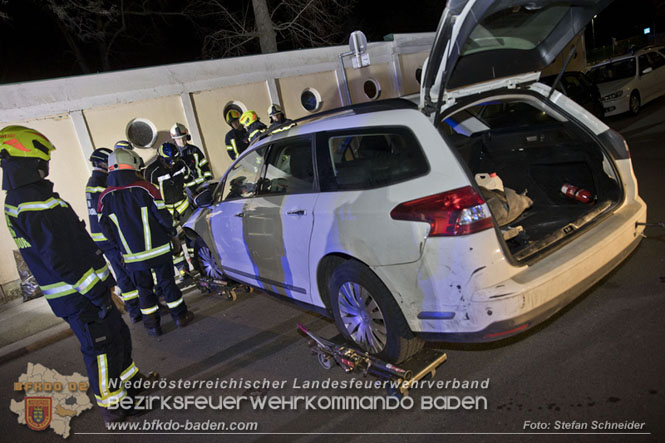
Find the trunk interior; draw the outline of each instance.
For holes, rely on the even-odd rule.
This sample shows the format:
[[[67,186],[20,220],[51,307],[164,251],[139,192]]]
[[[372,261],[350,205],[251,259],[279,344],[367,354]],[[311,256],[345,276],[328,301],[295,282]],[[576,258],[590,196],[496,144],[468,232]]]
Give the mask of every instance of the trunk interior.
[[[532,206],[524,211],[514,220],[501,226],[504,239],[514,259],[519,261],[532,258],[550,248],[614,206],[621,197],[620,185],[615,170],[597,142],[574,123],[546,110],[542,104],[537,107],[522,100],[486,102],[447,117],[441,129],[448,141],[453,144],[474,177],[478,173],[496,173],[501,178],[504,188],[510,188],[520,194],[524,192],[533,202]],[[565,195],[561,189],[565,183],[590,192],[592,200],[585,203]]]

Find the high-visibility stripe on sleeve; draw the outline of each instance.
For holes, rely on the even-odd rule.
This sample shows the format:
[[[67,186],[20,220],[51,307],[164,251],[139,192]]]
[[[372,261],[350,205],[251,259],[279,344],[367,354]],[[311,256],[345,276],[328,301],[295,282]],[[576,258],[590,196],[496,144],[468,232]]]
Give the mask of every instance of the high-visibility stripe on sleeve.
[[[83,294],[87,293],[95,284],[99,282],[99,278],[95,272],[95,270],[91,268],[84,275],[78,282],[74,285],[76,290],[80,293]]]
[[[105,234],[102,233],[94,233],[94,231],[91,235],[93,241],[97,242],[101,242],[109,240],[103,235]]]
[[[103,192],[106,188],[102,187],[86,187],[85,190],[85,192],[92,193],[99,193]]]
[[[73,286],[63,282],[53,284],[41,286],[40,287],[46,299],[53,299],[72,294],[76,292],[76,290]]]
[[[104,281],[108,278],[110,274],[110,271],[107,263],[102,268],[94,270],[100,280]]]
[[[164,209],[166,206],[163,200],[154,200],[154,203],[158,210]]]
[[[62,200],[51,197],[44,201],[40,201],[26,202],[22,203],[17,206],[5,205],[5,213],[11,216],[16,217],[22,212],[31,211],[35,211],[46,210],[54,208],[58,206],[68,207],[68,204]]]

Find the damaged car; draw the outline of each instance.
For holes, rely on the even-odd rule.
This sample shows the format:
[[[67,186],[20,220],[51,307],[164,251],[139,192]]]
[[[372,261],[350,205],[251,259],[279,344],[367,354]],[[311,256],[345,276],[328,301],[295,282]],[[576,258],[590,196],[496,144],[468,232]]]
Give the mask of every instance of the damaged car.
[[[551,87],[538,82],[539,75],[607,2],[603,1],[501,1],[451,0],[445,9],[423,72],[419,105],[401,98],[350,106],[304,118],[288,130],[265,135],[238,158],[217,185],[206,208],[200,208],[185,225],[196,244],[196,260],[204,274],[239,281],[332,316],[342,335],[361,349],[396,363],[416,353],[426,341],[489,342],[522,333],[553,315],[609,273],[639,245],[643,228],[635,224],[646,220],[646,205],[640,197],[626,141],[584,108]]]

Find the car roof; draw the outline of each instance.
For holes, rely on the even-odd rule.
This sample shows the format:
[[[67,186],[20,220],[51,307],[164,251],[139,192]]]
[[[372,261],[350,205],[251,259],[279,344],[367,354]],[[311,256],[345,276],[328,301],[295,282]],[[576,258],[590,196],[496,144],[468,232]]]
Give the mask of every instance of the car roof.
[[[661,50],[665,48],[665,47],[661,46],[647,46],[634,51],[633,53],[625,54],[608,59],[594,65],[589,69],[592,69],[600,66],[618,61],[634,58],[645,53],[657,50]]]
[[[318,122],[364,114],[387,111],[400,110],[417,110],[417,104],[410,100],[399,98],[394,98],[355,104],[345,106],[324,111],[306,116],[287,123],[286,125],[295,123],[295,128],[303,129],[313,125]],[[292,131],[290,127],[288,130],[275,132],[278,127],[271,131],[266,131],[258,137],[256,141],[252,145],[256,144],[261,140],[268,138],[274,135],[285,135]],[[298,131],[301,132],[310,132],[308,131]]]

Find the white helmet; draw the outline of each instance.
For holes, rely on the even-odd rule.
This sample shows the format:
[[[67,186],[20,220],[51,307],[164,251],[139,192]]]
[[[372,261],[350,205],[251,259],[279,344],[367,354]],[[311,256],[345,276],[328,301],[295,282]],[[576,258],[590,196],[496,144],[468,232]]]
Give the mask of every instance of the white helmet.
[[[142,160],[138,154],[131,150],[119,148],[114,150],[108,157],[108,168],[109,172],[125,170],[131,170],[138,171],[141,166]]]
[[[187,129],[184,125],[180,123],[176,123],[171,127],[170,132],[171,137],[175,139],[185,137],[190,141],[191,137]]]

